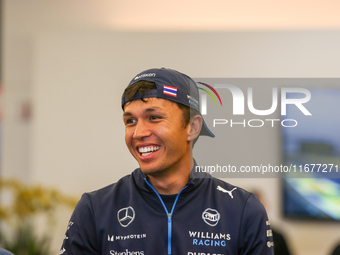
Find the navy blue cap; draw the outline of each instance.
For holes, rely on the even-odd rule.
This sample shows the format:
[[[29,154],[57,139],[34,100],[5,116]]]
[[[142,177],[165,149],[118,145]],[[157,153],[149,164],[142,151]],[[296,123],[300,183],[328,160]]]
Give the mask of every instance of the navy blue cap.
[[[175,70],[163,68],[155,68],[146,70],[140,73],[133,78],[129,84],[128,87],[139,81],[144,81],[155,82],[157,89],[150,90],[146,94],[142,95],[137,92],[131,101],[144,98],[160,98],[169,100],[187,106],[200,112],[199,107],[199,94],[197,86],[195,82],[188,76]],[[214,137],[214,135],[208,128],[203,118],[203,124],[201,130],[200,135],[204,135]],[[123,93],[122,100],[122,107],[124,110],[124,105],[129,101],[125,98]]]

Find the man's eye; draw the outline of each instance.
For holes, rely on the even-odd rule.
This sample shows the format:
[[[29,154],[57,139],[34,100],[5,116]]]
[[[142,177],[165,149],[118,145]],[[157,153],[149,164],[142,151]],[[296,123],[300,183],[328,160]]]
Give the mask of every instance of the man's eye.
[[[162,117],[153,115],[149,117],[151,118],[149,119],[153,120],[162,119],[160,118]]]
[[[126,125],[131,124],[136,122],[136,120],[134,119],[127,119],[125,122]]]

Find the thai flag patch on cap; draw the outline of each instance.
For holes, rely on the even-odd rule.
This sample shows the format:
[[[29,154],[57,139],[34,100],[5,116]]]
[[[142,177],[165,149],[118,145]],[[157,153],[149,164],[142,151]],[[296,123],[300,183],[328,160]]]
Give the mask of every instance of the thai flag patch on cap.
[[[177,88],[165,85],[163,85],[163,94],[169,95],[175,97],[177,97]]]

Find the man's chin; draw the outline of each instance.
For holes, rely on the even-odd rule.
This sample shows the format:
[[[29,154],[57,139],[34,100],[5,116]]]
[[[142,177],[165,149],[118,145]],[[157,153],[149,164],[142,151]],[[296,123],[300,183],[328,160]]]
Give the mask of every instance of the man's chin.
[[[147,175],[151,175],[155,174],[160,170],[147,168],[140,167],[141,171],[145,174]]]
[[[152,176],[154,177],[162,175],[164,172],[164,170],[159,168],[152,168],[140,167],[141,171],[146,175]]]

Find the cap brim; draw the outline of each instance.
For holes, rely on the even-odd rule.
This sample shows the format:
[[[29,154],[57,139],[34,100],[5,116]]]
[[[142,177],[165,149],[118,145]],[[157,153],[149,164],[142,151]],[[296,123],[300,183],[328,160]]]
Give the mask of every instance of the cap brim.
[[[215,137],[215,135],[210,131],[205,122],[203,116],[202,118],[202,114],[201,116],[203,121],[201,130],[199,135],[202,135],[211,137]]]

